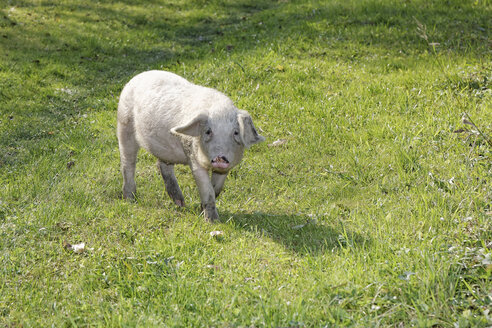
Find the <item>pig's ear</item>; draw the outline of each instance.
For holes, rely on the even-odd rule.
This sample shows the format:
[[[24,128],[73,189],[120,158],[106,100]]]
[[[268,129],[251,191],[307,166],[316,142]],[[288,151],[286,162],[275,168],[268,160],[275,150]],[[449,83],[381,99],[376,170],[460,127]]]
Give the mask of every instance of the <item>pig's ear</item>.
[[[207,123],[208,119],[207,115],[202,113],[197,116],[187,123],[183,125],[176,127],[175,127],[170,130],[172,134],[177,135],[186,135],[194,137],[200,136],[203,128]]]
[[[238,115],[238,122],[240,130],[240,135],[242,140],[245,147],[249,147],[254,144],[265,141],[264,137],[258,134],[255,128],[251,117],[248,112],[241,110]]]

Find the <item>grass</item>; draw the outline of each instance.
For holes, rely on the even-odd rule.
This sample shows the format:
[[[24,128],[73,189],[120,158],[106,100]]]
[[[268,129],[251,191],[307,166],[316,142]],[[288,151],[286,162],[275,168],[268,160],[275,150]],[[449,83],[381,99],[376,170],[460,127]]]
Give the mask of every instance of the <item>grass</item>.
[[[417,0],[303,1],[203,0],[145,1],[18,1],[3,1],[0,14],[0,325],[8,327],[72,326],[273,327],[391,326],[484,327],[492,325],[492,248],[491,129],[492,115],[490,31],[492,13],[490,1]],[[118,96],[123,86],[137,72],[160,68],[175,72],[196,83],[219,89],[250,113],[268,141],[249,150],[241,164],[231,173],[218,203],[221,223],[209,225],[199,215],[199,197],[188,167],[176,170],[188,206],[178,210],[168,198],[152,157],[142,150],[137,167],[138,203],[121,201],[121,180],[115,127]],[[86,252],[77,255],[63,246],[85,242]],[[271,148],[267,145],[284,138],[288,143]],[[213,230],[224,231],[221,239],[209,236]]]

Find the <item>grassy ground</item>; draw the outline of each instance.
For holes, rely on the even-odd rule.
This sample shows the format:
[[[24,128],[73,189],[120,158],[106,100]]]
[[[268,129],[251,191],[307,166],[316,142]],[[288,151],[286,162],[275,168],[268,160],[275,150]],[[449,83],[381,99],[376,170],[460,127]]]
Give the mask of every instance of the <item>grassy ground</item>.
[[[95,1],[2,0],[0,12],[0,326],[14,327],[71,326],[275,327],[388,326],[484,327],[492,325],[492,187],[491,124],[492,120],[491,5],[489,0],[407,0],[255,1],[251,0]],[[248,151],[241,165],[231,173],[218,205],[221,223],[209,225],[199,215],[199,197],[188,167],[178,168],[177,173],[188,206],[178,210],[168,198],[152,157],[142,150],[137,167],[138,203],[121,201],[121,182],[115,126],[118,96],[124,84],[136,73],[151,69],[171,70],[196,83],[220,89],[251,114],[267,142]],[[77,255],[64,246],[84,242],[85,252]],[[288,142],[272,148],[267,145],[282,138]],[[213,230],[223,231],[222,239],[209,236]]]

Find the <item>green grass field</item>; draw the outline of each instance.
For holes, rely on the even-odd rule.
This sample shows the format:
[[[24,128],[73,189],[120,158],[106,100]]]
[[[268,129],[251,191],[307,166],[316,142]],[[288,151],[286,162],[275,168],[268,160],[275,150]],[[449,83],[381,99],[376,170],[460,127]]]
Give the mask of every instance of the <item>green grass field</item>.
[[[492,47],[492,3],[488,0],[282,0],[278,1],[214,0],[85,1],[81,0],[0,0],[0,327],[8,327],[428,327],[488,327],[492,325]],[[138,203],[122,201],[116,126],[116,108],[121,87],[135,74],[149,69],[164,69],[225,93],[241,108],[249,111],[266,142],[247,151],[244,160],[230,175],[218,203],[220,223],[208,225],[200,215],[200,199],[188,167],[176,168],[187,206],[179,210],[167,196],[153,157],[141,150],[137,167]],[[66,244],[85,243],[85,252],[76,254]],[[223,231],[223,237],[211,237],[210,231]],[[281,138],[285,144],[268,146]]]

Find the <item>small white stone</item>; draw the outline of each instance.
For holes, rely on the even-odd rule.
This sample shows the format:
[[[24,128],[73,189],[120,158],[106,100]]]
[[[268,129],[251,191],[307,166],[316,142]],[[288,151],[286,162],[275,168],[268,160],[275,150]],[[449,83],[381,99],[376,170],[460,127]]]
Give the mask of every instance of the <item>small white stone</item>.
[[[210,236],[214,237],[223,236],[224,233],[221,231],[211,231],[210,234]]]

